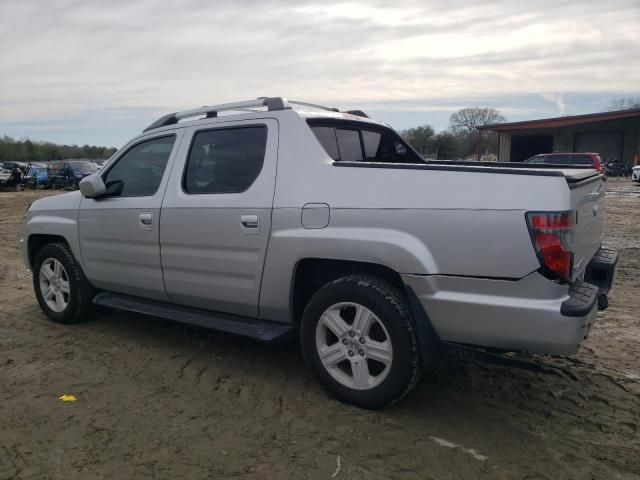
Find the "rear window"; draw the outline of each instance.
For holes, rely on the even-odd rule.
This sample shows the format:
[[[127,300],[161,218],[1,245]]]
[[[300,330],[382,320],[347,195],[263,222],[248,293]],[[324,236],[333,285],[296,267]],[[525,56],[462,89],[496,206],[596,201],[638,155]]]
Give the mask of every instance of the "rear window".
[[[594,163],[593,162],[590,156],[586,155],[582,155],[578,156],[574,156],[570,156],[569,159],[569,164],[584,165],[591,165]]]
[[[592,165],[592,158],[588,155],[540,155],[533,158],[527,161],[527,163],[569,165]]]
[[[354,130],[336,129],[336,134],[340,158],[343,161],[347,161],[354,162],[363,160],[362,151],[360,141],[360,135],[358,130]]]
[[[340,158],[337,142],[335,131],[334,127],[328,127],[318,126],[312,128],[314,134],[325,150],[333,160],[337,161],[341,159]]]
[[[391,129],[370,129],[353,122],[341,122],[335,125],[319,125],[309,122],[311,128],[317,139],[329,156],[335,161],[357,162],[362,161],[384,163],[427,163],[414,151]]]
[[[94,163],[88,162],[70,162],[69,164],[71,169],[75,172],[80,173],[94,173],[98,170]]]
[[[381,141],[382,135],[381,133],[363,130],[362,135],[365,153],[366,161],[376,161],[379,148]]]

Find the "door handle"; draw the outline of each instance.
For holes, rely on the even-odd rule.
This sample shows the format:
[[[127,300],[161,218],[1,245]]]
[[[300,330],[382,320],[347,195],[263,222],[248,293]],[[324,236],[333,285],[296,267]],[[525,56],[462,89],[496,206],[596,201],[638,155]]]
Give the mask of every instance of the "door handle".
[[[244,229],[252,230],[256,230],[257,231],[259,227],[259,219],[257,215],[242,215],[240,219],[241,224]]]
[[[139,216],[139,222],[143,229],[146,230],[151,230],[153,222],[151,213],[140,213]]]

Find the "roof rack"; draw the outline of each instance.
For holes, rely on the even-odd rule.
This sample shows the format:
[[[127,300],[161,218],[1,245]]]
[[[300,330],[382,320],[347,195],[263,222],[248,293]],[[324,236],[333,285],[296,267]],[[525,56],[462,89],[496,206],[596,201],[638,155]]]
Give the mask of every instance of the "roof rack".
[[[336,112],[340,112],[341,111],[337,108],[333,107],[329,107],[305,102],[290,100],[289,102],[290,104],[299,105],[315,108],[323,110]]]
[[[295,105],[299,105],[306,106],[323,110],[327,111],[338,112],[342,111],[334,107],[329,107],[310,103],[298,101],[290,100],[289,103]],[[366,113],[361,110],[348,110],[343,112],[349,114],[366,118],[370,118]]]
[[[283,110],[291,109],[290,103],[284,97],[261,97],[255,100],[251,100],[208,106],[204,106],[199,108],[178,112],[174,112],[163,116],[144,129],[143,132],[162,127],[178,123],[179,120],[204,115],[208,118],[216,118],[219,111],[238,110],[266,106],[268,111]]]
[[[345,113],[357,116],[368,118],[370,118],[366,113],[361,110],[349,110],[344,112]]]

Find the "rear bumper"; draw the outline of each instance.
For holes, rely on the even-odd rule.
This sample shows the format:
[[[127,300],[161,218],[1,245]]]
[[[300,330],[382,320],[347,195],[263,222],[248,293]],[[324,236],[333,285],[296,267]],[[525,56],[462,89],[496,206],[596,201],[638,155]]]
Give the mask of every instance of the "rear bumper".
[[[413,290],[426,312],[433,327],[443,341],[453,342],[516,351],[551,354],[570,354],[576,352],[595,321],[598,309],[598,296],[604,293],[600,286],[586,283],[571,287],[553,282],[535,272],[519,280],[501,280],[432,275],[433,276],[403,275],[404,283]],[[610,282],[605,281],[602,286],[609,290],[615,273],[615,262],[610,269]]]

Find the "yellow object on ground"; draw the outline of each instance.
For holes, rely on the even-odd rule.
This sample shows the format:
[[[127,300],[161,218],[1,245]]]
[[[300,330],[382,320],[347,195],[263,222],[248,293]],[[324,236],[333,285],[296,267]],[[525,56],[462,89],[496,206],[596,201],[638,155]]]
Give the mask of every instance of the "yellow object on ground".
[[[60,400],[64,402],[74,402],[78,399],[73,395],[69,395],[65,394],[57,398]]]

